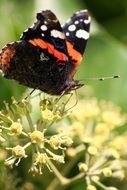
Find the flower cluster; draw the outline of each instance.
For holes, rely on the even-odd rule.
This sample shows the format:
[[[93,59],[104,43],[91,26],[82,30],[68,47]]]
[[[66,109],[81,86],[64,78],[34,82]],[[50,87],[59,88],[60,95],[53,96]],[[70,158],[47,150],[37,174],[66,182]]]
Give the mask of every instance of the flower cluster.
[[[110,185],[106,179],[124,179],[126,175],[125,170],[127,166],[127,148],[126,141],[127,135],[125,128],[127,121],[126,115],[121,112],[120,108],[111,103],[112,102],[99,101],[95,98],[79,100],[78,104],[73,107],[71,114],[69,113],[68,100],[64,99],[64,104],[60,98],[45,97],[43,98],[40,97],[39,101],[33,103],[29,100],[23,100],[19,103],[12,97],[12,104],[9,106],[5,101],[5,109],[0,112],[0,141],[5,149],[4,153],[5,165],[11,168],[19,165],[21,160],[24,159],[32,158],[29,164],[29,171],[34,175],[38,174],[40,175],[44,173],[44,166],[55,175],[60,180],[57,182],[52,182],[48,186],[48,190],[54,190],[60,181],[63,186],[64,185],[69,185],[74,182],[84,180],[87,190],[96,190],[98,187],[104,190],[116,190],[118,189]],[[62,173],[68,174],[76,166],[75,175],[71,174],[71,178],[64,177]],[[56,167],[57,163],[61,164],[61,171]]]
[[[103,180],[107,178],[117,178],[121,180],[125,178],[126,159],[127,153],[127,146],[126,141],[127,137],[127,133],[125,132],[121,134],[120,131],[125,131],[124,127],[127,122],[127,118],[125,114],[122,114],[120,108],[114,105],[110,102],[102,101],[98,101],[94,97],[90,99],[84,99],[79,101],[78,105],[73,108],[73,112],[70,116],[70,121],[69,126],[66,127],[66,133],[70,135],[70,136],[74,142],[73,146],[68,148],[66,152],[68,156],[72,159],[78,157],[81,152],[82,157],[83,155],[82,161],[78,162],[78,167],[81,174],[85,176],[85,180],[87,185],[87,190],[95,190],[98,186],[105,190],[114,190],[117,188],[111,187],[107,187],[103,184]],[[62,126],[59,131],[65,130]]]
[[[6,109],[0,112],[0,132],[1,134],[0,139],[6,149],[11,155],[5,160],[5,165],[9,167],[18,166],[22,158],[32,157],[32,162],[28,172],[33,172],[33,175],[37,174],[41,175],[43,172],[43,167],[46,165],[51,172],[53,170],[50,166],[50,161],[53,160],[60,163],[64,163],[64,152],[66,148],[70,146],[73,142],[71,138],[63,133],[60,134],[55,132],[54,134],[50,135],[48,133],[49,128],[55,123],[61,120],[65,113],[64,108],[65,110],[65,105],[59,106],[57,103],[59,99],[53,98],[41,99],[38,105],[41,114],[34,124],[32,116],[33,112],[32,110],[32,106],[30,102],[26,100],[22,100],[21,102],[17,102],[13,97],[12,99],[12,104],[10,107],[6,102],[5,105]],[[30,155],[27,152],[31,147],[32,151]],[[10,145],[10,142],[14,142]]]

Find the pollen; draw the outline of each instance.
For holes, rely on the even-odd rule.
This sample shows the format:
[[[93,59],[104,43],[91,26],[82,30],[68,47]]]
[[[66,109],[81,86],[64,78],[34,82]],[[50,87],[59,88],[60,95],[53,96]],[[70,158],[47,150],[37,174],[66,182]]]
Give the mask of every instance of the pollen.
[[[14,156],[19,158],[26,157],[25,151],[23,147],[19,145],[16,146],[12,148],[12,153]]]
[[[44,134],[41,132],[37,130],[31,133],[30,134],[31,141],[34,143],[42,143],[44,140]]]
[[[52,121],[54,117],[53,112],[46,108],[45,110],[41,112],[42,114],[43,120],[48,121]]]
[[[13,122],[10,127],[10,131],[12,135],[20,135],[21,134],[23,129],[22,125],[18,122]]]
[[[42,153],[38,154],[38,156],[36,158],[35,164],[46,164],[46,163],[48,159],[47,155],[45,153]]]
[[[61,144],[61,138],[60,140],[59,136],[55,135],[51,137],[49,141],[50,146],[55,149],[58,149]]]

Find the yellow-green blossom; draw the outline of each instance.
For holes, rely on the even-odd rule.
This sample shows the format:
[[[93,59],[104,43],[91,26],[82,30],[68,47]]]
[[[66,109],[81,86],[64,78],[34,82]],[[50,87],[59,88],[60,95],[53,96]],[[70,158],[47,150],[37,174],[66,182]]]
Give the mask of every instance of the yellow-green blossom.
[[[108,181],[106,178],[115,178],[121,180],[126,177],[126,169],[127,147],[126,142],[127,136],[126,132],[119,134],[120,127],[126,124],[127,121],[125,116],[118,107],[109,102],[99,101],[95,98],[79,100],[78,104],[71,109],[72,113],[68,115],[67,98],[62,96],[57,98],[48,96],[48,98],[44,97],[43,99],[40,94],[38,102],[37,109],[28,109],[31,104],[28,100],[24,100],[19,103],[14,99],[10,109],[9,104],[5,103],[5,111],[0,111],[0,137],[2,140],[2,145],[6,150],[8,157],[7,159],[3,158],[6,166],[11,167],[19,165],[21,159],[28,158],[25,163],[27,167],[24,170],[29,167],[29,171],[34,175],[38,174],[41,175],[48,170],[59,179],[58,182],[64,186],[71,185],[71,182],[82,181],[84,180],[85,188],[87,190],[95,190],[99,188],[112,190],[116,188],[111,186],[112,180]],[[72,171],[74,170],[74,176],[68,178]],[[55,190],[55,184],[58,185],[56,180],[53,184]],[[52,189],[51,183],[47,189]],[[38,115],[37,110],[41,110]],[[62,104],[62,97],[64,101]]]
[[[45,110],[41,111],[42,117],[44,121],[49,122],[49,121],[53,121],[54,117],[53,111],[50,110],[46,108]]]
[[[22,133],[23,127],[21,123],[17,122],[13,122],[10,127],[10,134],[13,135],[20,135]]]
[[[42,164],[46,164],[46,163],[48,159],[48,157],[46,153],[41,153],[37,154],[35,161],[35,165]]]
[[[36,130],[31,133],[29,133],[30,138],[32,142],[32,143],[36,143],[41,144],[44,142],[44,133],[38,130]]]
[[[112,175],[112,170],[111,169],[107,167],[108,168],[103,168],[102,172],[105,177],[111,177]]]
[[[78,165],[80,173],[81,172],[87,172],[88,171],[88,167],[87,164],[83,163],[79,163]]]
[[[16,157],[20,158],[24,157],[24,158],[28,156],[26,155],[24,147],[23,147],[19,145],[16,146],[12,148],[12,153],[14,157]]]
[[[93,146],[89,146],[88,148],[88,152],[89,154],[94,156],[95,155],[98,153],[97,148]]]
[[[88,185],[86,189],[87,190],[97,190],[95,186],[91,185]]]

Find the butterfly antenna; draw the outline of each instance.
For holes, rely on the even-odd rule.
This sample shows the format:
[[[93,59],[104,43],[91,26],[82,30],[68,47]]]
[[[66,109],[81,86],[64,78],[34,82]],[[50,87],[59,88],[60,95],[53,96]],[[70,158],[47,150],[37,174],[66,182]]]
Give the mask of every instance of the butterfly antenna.
[[[31,92],[23,99],[27,100],[32,94],[36,89],[35,89],[31,90]]]
[[[109,79],[113,79],[120,78],[120,76],[119,75],[115,75],[113,76],[109,76],[103,77],[99,77],[85,78],[78,81],[82,81],[87,80],[92,80],[103,81]]]

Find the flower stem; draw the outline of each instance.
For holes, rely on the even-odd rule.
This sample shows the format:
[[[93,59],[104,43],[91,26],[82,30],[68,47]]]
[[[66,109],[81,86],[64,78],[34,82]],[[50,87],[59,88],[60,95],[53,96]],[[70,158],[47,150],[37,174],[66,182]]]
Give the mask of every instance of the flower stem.
[[[76,157],[68,163],[64,169],[60,174],[60,176],[62,172],[64,175],[67,175],[71,169],[80,158],[81,157],[84,150],[84,145],[81,145],[76,148],[77,149],[77,153],[78,153]],[[69,179],[68,179],[62,176],[65,180],[66,179],[66,184],[64,184],[64,186],[67,185],[71,184],[69,183],[74,183],[78,181],[79,180],[81,180],[84,176],[84,174],[79,174],[75,176]],[[57,190],[57,186],[59,185],[59,182],[63,185],[60,180],[58,182],[58,177],[56,176],[57,177],[53,179],[49,185],[46,190]],[[59,171],[58,170],[57,173],[59,176]],[[58,186],[58,190],[60,189],[59,187]],[[53,173],[54,171],[52,167]],[[50,166],[51,168],[51,165]],[[62,187],[61,189],[62,190]]]
[[[67,178],[61,175],[61,174],[50,160],[49,159],[48,163],[50,167],[56,176],[59,181],[59,182],[62,186],[66,186],[70,184],[74,183],[80,180],[84,177],[84,173],[80,173],[77,175],[71,178]],[[50,184],[46,190],[56,190],[56,188],[58,184],[59,183],[55,180],[53,180],[51,184]]]
[[[34,131],[34,128],[32,120],[29,113],[28,114],[27,112],[26,117],[28,121],[31,132]]]
[[[95,183],[104,190],[108,190],[108,187],[107,187],[99,181],[95,181],[94,179],[94,183]]]
[[[48,163],[50,167],[56,176],[59,181],[62,185],[65,185],[69,183],[69,179],[65,178],[67,177],[62,176],[60,172],[59,172],[55,166],[51,161],[52,160],[48,160]],[[53,189],[52,188],[52,190],[53,190]]]

